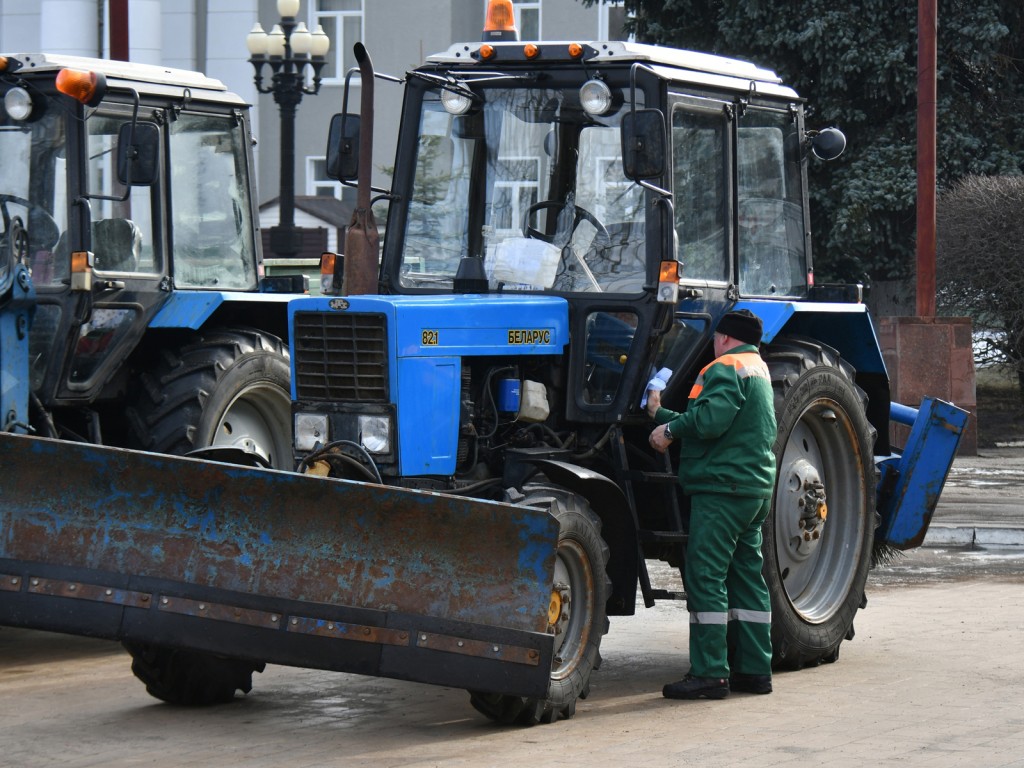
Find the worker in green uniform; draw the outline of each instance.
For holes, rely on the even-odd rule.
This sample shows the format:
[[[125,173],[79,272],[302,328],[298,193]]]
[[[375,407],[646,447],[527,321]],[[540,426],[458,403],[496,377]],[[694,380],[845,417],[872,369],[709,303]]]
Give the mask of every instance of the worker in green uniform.
[[[724,314],[713,337],[715,359],[701,371],[690,393],[686,410],[680,413],[661,407],[659,391],[649,390],[646,408],[658,424],[649,438],[653,448],[663,453],[674,440],[680,443],[679,481],[692,502],[684,577],[690,621],[690,672],[681,680],[664,686],[663,696],[674,699],[725,698],[731,690],[764,694],[772,692],[771,667],[770,598],[762,573],[761,528],[770,509],[775,477],[775,459],[772,448],[777,432],[769,370],[757,351],[763,331],[761,320],[746,309]],[[728,645],[731,638],[736,649],[730,670]]]

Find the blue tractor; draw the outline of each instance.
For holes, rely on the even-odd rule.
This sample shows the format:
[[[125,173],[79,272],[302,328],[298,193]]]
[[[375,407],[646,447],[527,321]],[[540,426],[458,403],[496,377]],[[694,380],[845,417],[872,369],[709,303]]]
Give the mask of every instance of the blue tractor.
[[[246,452],[266,465],[290,468],[289,368],[285,340],[287,290],[303,287],[290,279],[264,278],[256,212],[248,105],[218,81],[196,73],[139,64],[40,54],[0,55],[0,250],[11,263],[22,265],[33,286],[35,307],[30,330],[29,402],[14,419],[36,435],[177,454],[210,447]]]
[[[667,380],[662,402],[681,410],[699,369],[712,358],[712,334],[723,312],[744,307],[762,317],[778,415],[778,483],[765,531],[765,575],[772,593],[774,663],[789,669],[835,661],[865,601],[865,582],[877,549],[920,545],[954,455],[967,414],[938,400],[891,412],[889,382],[873,324],[856,286],[815,285],[810,249],[806,164],[838,156],[845,142],[838,130],[808,130],[800,97],[765,68],[717,56],[621,42],[519,42],[510,30],[492,29],[482,42],[456,44],[407,74],[393,176],[382,253],[371,211],[372,65],[360,44],[362,114],[341,114],[332,122],[326,164],[336,178],[359,187],[358,209],[341,258],[323,260],[323,296],[295,298],[286,306],[291,374],[292,473],[8,435],[0,438],[0,463],[20,469],[2,479],[0,528],[18,532],[0,540],[0,623],[117,638],[132,650],[136,673],[157,698],[185,704],[229,700],[266,661],[465,687],[475,708],[498,722],[529,724],[571,717],[589,690],[609,621],[684,593],[653,586],[648,567],[683,568],[689,502],[677,486],[675,465],[688,460],[685,444],[669,457],[651,451],[642,400],[653,376]],[[60,460],[68,490],[37,498],[42,472]],[[889,445],[892,418],[914,424],[906,451]]]
[[[550,627],[556,648],[548,694],[540,700],[473,692],[475,708],[500,721],[531,722],[569,716],[588,689],[609,615],[634,614],[638,597],[647,606],[683,593],[651,588],[646,563],[656,560],[683,567],[689,506],[676,481],[674,467],[688,458],[685,441],[668,460],[647,447],[651,423],[640,406],[649,382],[659,372],[668,379],[662,402],[681,411],[699,370],[712,359],[712,335],[722,313],[745,307],[764,321],[763,355],[771,370],[778,421],[778,480],[772,513],[765,526],[765,574],[772,594],[774,663],[784,669],[835,661],[865,600],[865,582],[878,548],[920,544],[967,415],[947,404],[927,402],[919,431],[948,437],[937,450],[914,458],[918,478],[890,467],[890,390],[882,353],[858,286],[815,285],[810,249],[806,164],[838,157],[846,143],[839,130],[806,128],[802,100],[772,72],[742,61],[631,43],[530,43],[486,41],[453,46],[408,74],[396,157],[380,268],[371,286],[377,294],[298,299],[289,305],[297,462],[304,471],[545,508],[560,522]],[[361,167],[355,150],[365,129],[353,115],[338,115],[333,125],[327,164],[351,180]],[[902,504],[902,522],[893,528],[896,477],[924,495]],[[367,272],[349,253],[344,269]],[[880,465],[889,477],[880,492]]]

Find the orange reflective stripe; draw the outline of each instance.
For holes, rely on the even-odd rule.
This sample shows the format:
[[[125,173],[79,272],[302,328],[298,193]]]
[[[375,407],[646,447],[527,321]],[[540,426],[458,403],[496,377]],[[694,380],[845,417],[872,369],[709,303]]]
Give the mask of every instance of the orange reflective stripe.
[[[726,354],[712,361],[701,370],[688,396],[691,400],[697,398],[703,390],[705,372],[714,365],[721,364],[733,367],[736,371],[739,378],[758,377],[770,379],[770,373],[767,366],[757,353],[747,352],[746,353]]]

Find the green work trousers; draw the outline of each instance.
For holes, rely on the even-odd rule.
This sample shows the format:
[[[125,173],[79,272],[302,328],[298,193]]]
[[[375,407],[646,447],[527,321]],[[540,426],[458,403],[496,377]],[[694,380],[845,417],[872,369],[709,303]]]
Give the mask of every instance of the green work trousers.
[[[730,674],[728,646],[730,641],[734,644],[733,671],[751,675],[770,675],[772,652],[770,632],[771,616],[770,597],[762,574],[761,527],[770,510],[771,499],[715,494],[699,494],[691,497],[690,529],[685,568],[685,585],[690,619],[689,648],[692,675],[705,678],[728,678]]]

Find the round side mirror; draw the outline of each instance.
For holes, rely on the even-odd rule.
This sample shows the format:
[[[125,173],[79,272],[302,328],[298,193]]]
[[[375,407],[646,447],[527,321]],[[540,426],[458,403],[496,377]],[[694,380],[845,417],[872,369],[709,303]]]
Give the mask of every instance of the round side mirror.
[[[827,128],[812,134],[810,141],[812,153],[820,160],[829,161],[838,158],[846,148],[846,136],[837,128]]]

